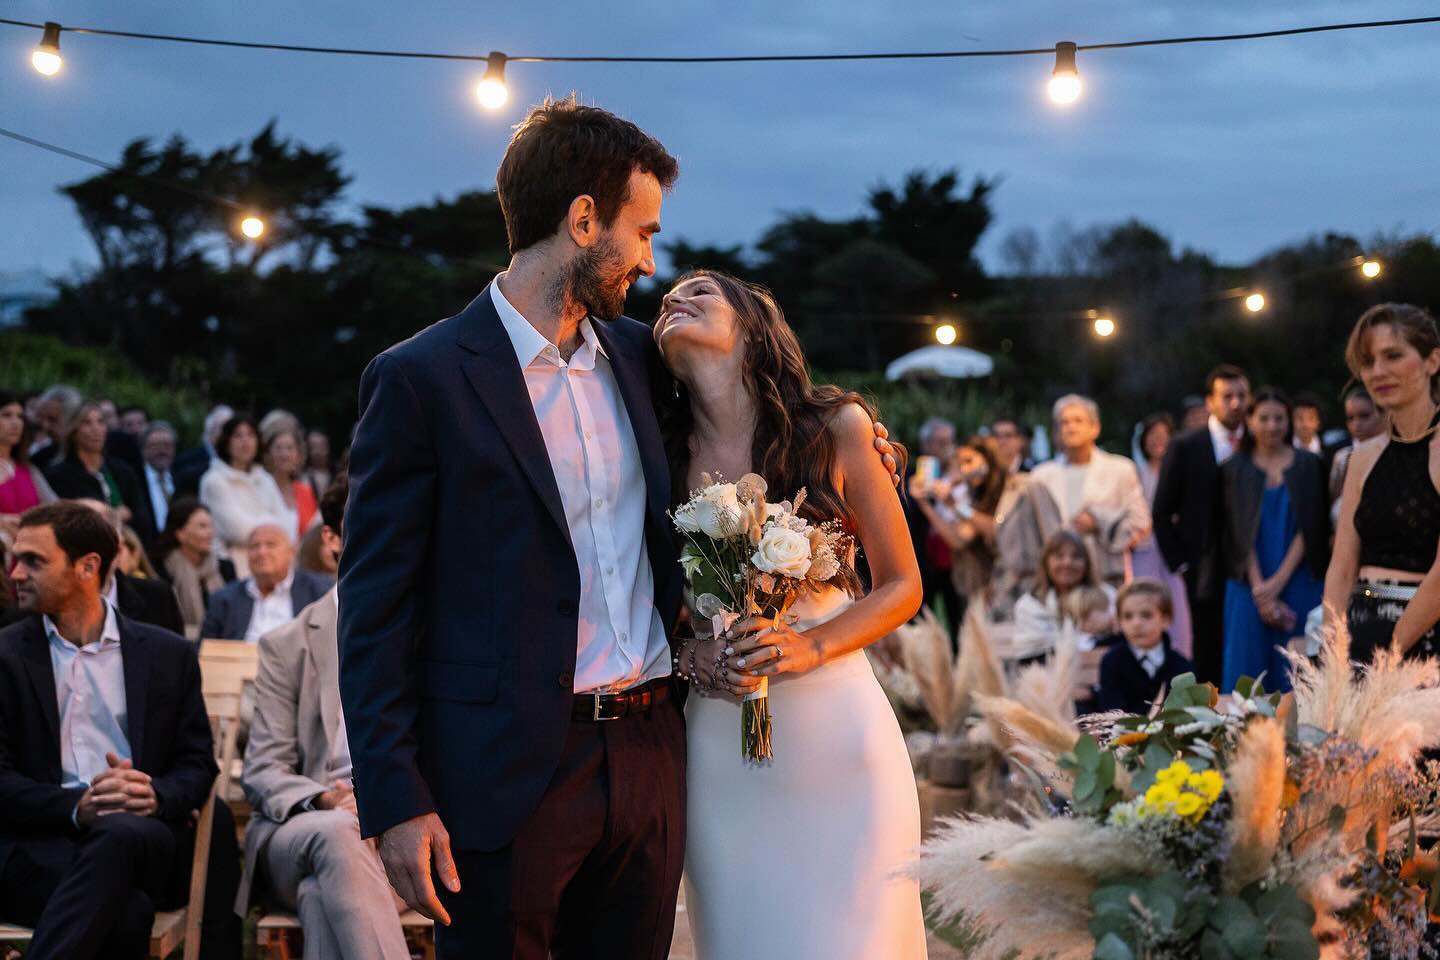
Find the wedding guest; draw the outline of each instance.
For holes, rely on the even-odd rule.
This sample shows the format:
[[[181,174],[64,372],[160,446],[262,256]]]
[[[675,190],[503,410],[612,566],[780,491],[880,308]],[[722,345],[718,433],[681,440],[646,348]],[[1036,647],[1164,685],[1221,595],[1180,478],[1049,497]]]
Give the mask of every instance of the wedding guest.
[[[306,435],[306,453],[303,477],[310,485],[317,500],[330,485],[333,476],[331,462],[331,443],[327,434],[319,430],[312,429]]]
[[[1188,431],[1173,441],[1162,463],[1153,499],[1154,536],[1169,569],[1184,578],[1192,626],[1192,650],[1198,680],[1219,684],[1223,673],[1223,574],[1219,567],[1216,506],[1219,499],[1219,466],[1233,454],[1244,435],[1245,410],[1249,402],[1250,385],[1244,371],[1226,364],[1211,370],[1206,383],[1206,407],[1210,414],[1204,428]]]
[[[222,429],[234,415],[234,410],[227,405],[220,404],[213,407],[207,414],[203,424],[201,444],[179,455],[173,465],[177,493],[198,496],[200,481],[218,455],[216,449]]]
[[[333,579],[338,576],[338,559],[324,545],[324,540],[321,534],[321,524],[315,524],[306,533],[300,543],[298,554],[298,562],[301,569],[324,575]]]
[[[1083,538],[1072,530],[1060,530],[1048,541],[1041,555],[1034,588],[1021,596],[1014,609],[1015,621],[1012,655],[1019,663],[1033,662],[1047,657],[1055,648],[1067,627],[1072,630],[1078,647],[1085,650],[1093,646],[1095,636],[1107,632],[1114,622],[1109,609],[1083,611],[1085,605],[1072,602],[1086,588],[1098,589],[1109,599],[1114,597],[1113,589],[1100,582],[1089,550]]]
[[[1293,404],[1293,443],[1297,449],[1305,450],[1323,459],[1324,449],[1322,438],[1323,429],[1322,414],[1319,398],[1314,393],[1304,392],[1296,395]]]
[[[996,455],[1001,467],[1011,474],[1027,473],[1033,469],[1034,463],[1029,457],[1028,451],[1030,439],[1027,431],[1017,419],[1007,416],[1000,416],[992,419],[989,430],[996,443]]]
[[[308,483],[299,478],[301,462],[298,424],[272,421],[269,426],[261,426],[262,462],[277,486],[285,505],[285,519],[292,524],[292,538],[296,543],[319,517],[315,496]]]
[[[1221,466],[1221,545],[1226,577],[1222,691],[1233,690],[1238,678],[1265,675],[1268,690],[1290,690],[1288,662],[1281,652],[1292,638],[1303,633],[1303,623],[1310,610],[1320,605],[1329,545],[1329,506],[1322,464],[1318,456],[1293,446],[1290,400],[1276,389],[1258,389],[1247,407],[1247,431],[1236,454]]]
[[[202,638],[237,640],[256,643],[262,635],[287,623],[334,585],[331,579],[295,568],[295,550],[287,528],[282,521],[266,519],[256,525],[247,539],[248,576],[228,585],[211,595],[201,632]]]
[[[941,417],[930,417],[921,425],[918,436],[920,456],[916,458],[909,480],[906,507],[907,522],[921,571],[925,605],[936,611],[943,605],[953,641],[959,631],[961,600],[953,588],[951,552],[920,505],[931,489],[952,473],[956,446],[956,431],[953,422]],[[935,475],[926,475],[932,469]]]
[[[296,619],[260,637],[254,711],[241,781],[255,813],[246,833],[245,866],[236,912],[247,913],[251,903],[271,897],[298,914],[305,937],[306,957],[316,960],[408,960],[410,955],[397,915],[405,906],[397,900],[374,847],[361,838],[338,684],[337,598],[333,588],[303,610]],[[342,475],[320,500],[325,550],[338,555],[343,534],[343,513],[349,485]]]
[[[1037,486],[1047,491],[1059,511],[1060,523],[1081,535],[1100,564],[1100,579],[1113,584],[1126,580],[1131,548],[1151,533],[1151,513],[1134,464],[1129,459],[1100,450],[1097,445],[1101,427],[1098,405],[1088,398],[1073,394],[1059,398],[1052,408],[1056,439],[1062,453],[1054,460],[1037,466],[1031,473],[1030,496],[1035,496]]]
[[[26,955],[36,958],[147,957],[155,910],[179,908],[188,899],[193,812],[205,804],[217,772],[195,650],[180,638],[128,618],[102,597],[101,589],[119,547],[113,528],[96,513],[80,504],[60,502],[33,509],[22,518],[12,574],[26,618],[0,632],[0,822],[0,918],[35,929]],[[217,802],[202,930],[203,958],[240,957],[240,922],[231,909],[238,884],[238,851],[229,806]]]
[[[120,570],[117,564],[112,565],[110,574],[102,588],[103,597],[118,609],[122,615],[142,623],[163,628],[177,634],[183,633],[183,623],[175,597],[167,585],[157,579],[150,579],[129,576]],[[98,500],[86,498],[75,502],[92,510],[114,529],[118,539],[122,536],[123,525],[115,509]]]
[[[76,388],[59,383],[44,391],[38,399],[36,407],[37,414],[36,419],[40,429],[29,452],[31,463],[39,469],[44,470],[61,458],[66,425],[74,418],[85,398]]]
[[[253,422],[246,416],[233,416],[222,426],[217,443],[217,456],[200,482],[200,499],[210,510],[216,533],[217,555],[234,563],[239,577],[248,576],[247,539],[257,523],[267,519],[279,520],[294,541],[292,525],[283,523],[287,507],[274,479],[257,460],[259,452],[259,434]]]
[[[1363,386],[1354,386],[1346,394],[1344,400],[1346,427],[1351,442],[1337,451],[1331,465],[1329,480],[1330,495],[1333,503],[1332,518],[1338,523],[1341,496],[1347,469],[1354,450],[1361,444],[1385,433],[1388,428],[1388,417],[1378,406]]]
[[[140,440],[143,436],[150,421],[147,410],[142,406],[136,405],[129,405],[120,409],[119,414],[119,429]]]
[[[1194,395],[1188,395],[1182,399],[1181,408],[1181,419],[1180,432],[1185,433],[1205,428],[1210,415],[1206,398],[1199,397]]]
[[[104,424],[107,432],[118,431],[120,426],[118,407],[113,399],[103,397],[96,400],[104,420]]]
[[[29,459],[28,425],[20,399],[12,393],[0,390],[0,561],[4,557],[18,530],[20,515],[33,507],[54,501],[56,496],[41,472],[32,465]]]
[[[170,583],[180,610],[185,636],[198,640],[210,597],[236,578],[233,563],[218,560],[214,552],[214,532],[209,510],[194,497],[182,496],[173,502],[155,551],[161,569]]]
[[[157,576],[138,534],[130,525],[124,525],[121,531],[119,552],[116,563],[116,569],[119,574],[136,579],[157,580]]]
[[[1440,499],[1440,337],[1434,318],[1425,310],[1409,304],[1387,303],[1368,308],[1353,328],[1345,352],[1348,367],[1389,417],[1389,433],[1355,448],[1346,476],[1332,560],[1325,579],[1326,625],[1349,630],[1352,660],[1369,662],[1377,649],[1391,647],[1410,657],[1440,656]]]
[[[1176,652],[1187,657],[1191,654],[1191,624],[1183,578],[1170,571],[1152,534],[1136,545],[1132,553],[1132,571],[1134,578],[1147,577],[1161,581],[1170,590],[1172,598],[1167,633]],[[1153,505],[1160,469],[1174,434],[1174,421],[1164,412],[1151,415],[1138,425],[1133,457],[1147,502]]]
[[[1193,671],[1193,664],[1172,646],[1168,632],[1172,620],[1174,596],[1164,582],[1149,578],[1138,578],[1120,589],[1115,600],[1117,617],[1124,642],[1111,647],[1101,660],[1097,707],[1101,711],[1117,710],[1135,714],[1148,715],[1153,704],[1178,676]]]
[[[142,537],[148,545],[153,545],[160,531],[166,526],[169,504],[176,494],[176,483],[172,469],[175,457],[177,437],[174,428],[164,421],[154,421],[147,424],[139,436],[143,463],[143,484],[153,528],[147,533],[141,530]]]
[[[64,456],[46,469],[46,478],[58,496],[65,499],[96,499],[108,504],[119,512],[122,522],[148,523],[148,509],[137,477],[125,463],[108,458],[105,454],[106,431],[103,411],[98,402],[90,401],[81,404],[63,434]]]

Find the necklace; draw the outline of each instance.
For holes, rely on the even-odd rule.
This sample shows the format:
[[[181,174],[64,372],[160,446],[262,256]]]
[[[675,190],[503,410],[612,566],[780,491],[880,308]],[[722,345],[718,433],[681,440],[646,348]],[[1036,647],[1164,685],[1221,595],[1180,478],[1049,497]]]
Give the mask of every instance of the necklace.
[[[1436,414],[1440,411],[1440,406],[1432,407],[1428,427],[1415,437],[1411,438],[1402,437],[1392,416],[1390,427],[1390,436],[1392,440],[1407,444],[1414,444],[1429,438],[1440,428],[1440,420],[1437,420]]]

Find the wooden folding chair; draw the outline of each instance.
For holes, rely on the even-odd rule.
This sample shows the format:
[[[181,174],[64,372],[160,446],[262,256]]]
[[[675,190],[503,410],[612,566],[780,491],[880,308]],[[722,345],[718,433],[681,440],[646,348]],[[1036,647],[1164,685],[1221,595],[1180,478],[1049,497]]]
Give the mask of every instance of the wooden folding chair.
[[[262,956],[276,960],[291,960],[293,946],[291,939],[295,933],[302,930],[300,922],[295,914],[281,911],[262,915],[257,924],[257,940]],[[423,960],[434,960],[435,954],[433,930],[433,922],[410,909],[399,916],[400,922],[408,943],[419,947]]]
[[[253,709],[251,689],[258,670],[258,645],[239,641],[207,639],[201,641],[199,649],[202,682],[207,690],[222,693],[238,692],[240,728],[245,726]],[[240,784],[243,764],[238,748],[228,771],[229,777],[226,790],[220,795],[231,809],[238,836],[243,839],[244,830],[252,812]]]

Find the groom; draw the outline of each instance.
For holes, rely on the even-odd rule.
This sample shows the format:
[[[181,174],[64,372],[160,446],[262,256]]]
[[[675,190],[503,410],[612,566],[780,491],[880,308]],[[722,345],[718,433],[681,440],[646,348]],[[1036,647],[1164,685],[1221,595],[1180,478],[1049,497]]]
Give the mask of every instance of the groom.
[[[666,513],[672,485],[650,391],[661,373],[646,325],[620,316],[629,285],[655,271],[652,249],[663,195],[679,173],[675,158],[634,124],[572,99],[541,104],[517,127],[496,177],[513,262],[467,308],[377,356],[363,374],[339,587],[340,682],[362,832],[378,841],[390,882],[408,903],[435,920],[441,958],[666,958],[670,944],[684,849],[685,736],[666,637],[682,597],[678,549]]]

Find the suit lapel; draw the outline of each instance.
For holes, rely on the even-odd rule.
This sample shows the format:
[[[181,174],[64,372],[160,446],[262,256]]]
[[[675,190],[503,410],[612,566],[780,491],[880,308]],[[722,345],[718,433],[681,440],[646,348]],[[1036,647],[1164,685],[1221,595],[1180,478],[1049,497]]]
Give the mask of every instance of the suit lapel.
[[[312,606],[306,617],[304,637],[318,695],[320,712],[328,750],[332,749],[338,737],[338,724],[341,708],[338,698],[338,685],[334,681],[338,676],[338,652],[335,647],[336,632],[336,609],[333,603],[322,597],[323,601]]]
[[[569,529],[560,495],[542,433],[512,343],[495,310],[488,286],[458,317],[460,327],[459,344],[468,354],[460,360],[463,374],[487,408],[502,437],[522,467],[524,473],[559,528],[568,540]]]
[[[647,488],[648,519],[664,529],[666,524],[665,514],[670,494],[670,479],[667,459],[644,366],[645,358],[626,346],[606,323],[592,321],[592,327],[609,358],[636,439]]]
[[[143,769],[144,732],[150,663],[144,639],[133,630],[133,622],[121,615],[119,621],[126,700],[126,732],[130,743],[133,765],[138,769]]]
[[[47,741],[55,746],[57,766],[59,759],[59,714],[55,678],[47,640],[40,616],[33,616],[29,621],[23,655],[29,677],[34,689],[47,730]]]
[[[243,583],[238,593],[238,602],[231,608],[232,614],[232,619],[227,632],[239,639],[243,639],[247,631],[254,612],[254,600]]]

